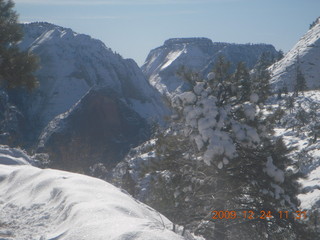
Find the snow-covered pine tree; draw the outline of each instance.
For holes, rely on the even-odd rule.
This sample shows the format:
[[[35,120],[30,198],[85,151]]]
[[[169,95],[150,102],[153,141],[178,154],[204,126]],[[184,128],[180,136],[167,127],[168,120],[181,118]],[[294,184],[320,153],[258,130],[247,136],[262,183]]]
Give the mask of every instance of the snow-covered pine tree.
[[[160,133],[157,144],[154,164],[149,165],[146,174],[153,177],[154,183],[150,189],[148,204],[161,211],[178,224],[208,239],[271,239],[298,239],[304,231],[300,224],[294,220],[294,216],[290,214],[287,218],[279,215],[279,211],[287,211],[292,213],[297,209],[298,201],[296,197],[299,187],[297,180],[300,176],[298,171],[288,171],[289,167],[298,169],[293,161],[287,157],[288,151],[280,138],[276,139],[273,135],[271,117],[265,117],[263,101],[259,99],[259,94],[255,92],[256,88],[252,87],[249,92],[243,88],[244,79],[249,76],[243,66],[239,65],[233,76],[229,71],[228,64],[221,56],[212,73],[205,79],[193,77],[192,89],[177,96],[172,100],[172,104],[176,111],[175,122],[171,129]],[[241,218],[229,219],[216,219],[210,214],[212,210],[223,211],[235,211]],[[255,218],[250,217],[250,213],[255,213]]]
[[[0,82],[2,86],[6,88],[25,87],[29,89],[36,87],[38,83],[33,73],[38,67],[38,61],[36,57],[30,53],[25,51],[20,51],[17,45],[22,38],[23,34],[21,28],[18,23],[18,17],[17,13],[13,9],[14,5],[13,1],[9,0],[0,0]]]
[[[224,62],[223,58],[219,58],[213,72],[209,74],[207,80],[198,79],[195,83],[192,91],[182,93],[174,99],[173,104],[183,116],[183,130],[195,143],[197,148],[193,153],[189,153],[183,164],[187,170],[185,174],[193,177],[195,182],[199,179],[204,181],[202,186],[197,190],[184,180],[175,187],[175,196],[182,196],[181,201],[186,208],[180,210],[191,213],[192,209],[196,209],[201,212],[202,220],[196,229],[205,237],[221,239],[233,239],[236,235],[242,239],[255,237],[255,239],[277,239],[281,238],[294,239],[300,234],[299,224],[293,220],[292,215],[285,219],[279,217],[279,211],[285,209],[291,212],[295,211],[298,205],[296,195],[299,187],[296,180],[301,175],[286,171],[288,167],[295,164],[286,156],[287,151],[281,139],[274,140],[271,134],[270,125],[262,115],[263,103],[268,96],[268,88],[253,88],[259,92],[244,92],[242,79],[247,78],[247,71],[242,71],[238,68],[233,78],[229,75],[228,63]],[[247,216],[233,221],[222,219],[211,219],[212,224],[206,219],[205,212],[209,208],[220,211],[224,210],[235,211],[239,214],[251,211],[262,217],[252,219]],[[260,74],[255,73],[254,78],[261,76],[265,82],[269,75],[261,67]],[[265,212],[270,217],[260,215]],[[195,202],[198,208],[192,208]],[[193,161],[194,167],[188,161]],[[200,162],[194,165],[194,160]],[[190,195],[185,199],[186,193]],[[202,207],[205,211],[200,211]],[[203,175],[202,179],[198,176]],[[196,171],[201,169],[200,173]]]

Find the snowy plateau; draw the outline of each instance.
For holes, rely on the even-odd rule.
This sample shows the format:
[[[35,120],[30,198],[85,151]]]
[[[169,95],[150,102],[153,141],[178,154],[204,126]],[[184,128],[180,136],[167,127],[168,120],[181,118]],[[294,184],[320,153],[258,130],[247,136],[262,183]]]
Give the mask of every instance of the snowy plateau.
[[[177,72],[181,67],[185,67],[188,70],[201,73],[205,76],[212,70],[215,62],[219,56],[223,56],[232,63],[233,69],[239,61],[245,62],[250,69],[255,65],[262,53],[269,53],[277,57],[278,53],[272,45],[264,44],[234,44],[219,42],[212,42],[212,40],[205,38],[176,38],[165,41],[164,45],[150,51],[150,52],[144,64],[141,68],[146,77],[148,77],[150,84],[156,88],[161,94],[170,96],[185,91],[188,87],[182,79],[177,76]]]

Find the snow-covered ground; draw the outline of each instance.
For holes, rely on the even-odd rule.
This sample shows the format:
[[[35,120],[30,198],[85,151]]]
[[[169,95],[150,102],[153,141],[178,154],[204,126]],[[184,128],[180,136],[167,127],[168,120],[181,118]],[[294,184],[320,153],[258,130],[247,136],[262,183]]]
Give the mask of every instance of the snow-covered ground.
[[[285,112],[284,116],[282,116],[275,129],[275,134],[278,136],[282,136],[285,143],[289,148],[293,148],[293,150],[290,154],[290,156],[299,161],[301,170],[306,176],[306,178],[300,180],[302,188],[302,193],[298,196],[301,202],[300,209],[310,209],[320,207],[320,141],[319,136],[314,142],[314,126],[320,122],[320,109],[312,109],[312,106],[318,105],[320,107],[320,90],[314,90],[312,91],[307,91],[302,94],[300,93],[295,99],[293,108],[289,109],[285,100],[285,97],[280,101],[275,98],[270,99],[269,105],[275,110],[280,105]],[[305,118],[305,122],[303,125],[298,116],[298,111],[302,112]],[[314,117],[310,117],[312,112]]]
[[[303,209],[311,209],[318,206],[320,202],[320,167],[317,167],[317,168],[310,172],[308,175],[307,179],[302,180],[301,182],[302,186],[304,189],[305,193],[301,194],[299,194],[299,198],[301,202],[300,208]]]
[[[138,239],[158,240],[163,239],[184,239],[172,232],[172,223],[165,217],[151,208],[133,198],[107,182],[82,175],[62,171],[47,169],[43,170],[32,166],[28,164],[26,158],[13,155],[9,152],[1,151],[5,147],[1,146],[0,165],[0,240],[7,240],[77,240]]]

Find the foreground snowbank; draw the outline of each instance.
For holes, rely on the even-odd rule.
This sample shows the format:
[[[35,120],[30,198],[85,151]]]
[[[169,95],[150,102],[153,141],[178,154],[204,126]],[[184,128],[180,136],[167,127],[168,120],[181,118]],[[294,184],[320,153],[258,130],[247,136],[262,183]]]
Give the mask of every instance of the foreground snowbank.
[[[10,148],[10,147],[4,145],[0,145],[0,164],[11,165],[29,165],[30,163],[34,163],[34,160],[29,156],[22,150],[14,148]]]
[[[72,240],[127,239],[150,239],[154,240],[167,239],[183,239],[166,228],[172,229],[172,223],[153,209],[139,202],[115,187],[101,180],[77,174],[61,171],[48,169],[44,170],[27,165],[3,165],[4,161],[0,160],[0,239],[17,239],[21,240],[28,239]]]

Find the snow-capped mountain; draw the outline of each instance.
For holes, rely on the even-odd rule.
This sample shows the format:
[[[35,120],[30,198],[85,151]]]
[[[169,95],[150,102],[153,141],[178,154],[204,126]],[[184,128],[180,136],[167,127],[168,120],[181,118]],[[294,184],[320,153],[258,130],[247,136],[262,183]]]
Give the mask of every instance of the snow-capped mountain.
[[[151,85],[155,87],[161,94],[167,95],[177,91],[179,92],[183,91],[186,87],[183,81],[177,75],[177,73],[182,66],[189,70],[204,74],[209,73],[212,69],[217,58],[221,55],[231,62],[233,68],[238,62],[242,61],[247,64],[248,68],[252,68],[256,63],[262,53],[269,53],[275,57],[279,54],[272,45],[264,44],[235,44],[216,42],[215,44],[212,40],[205,38],[176,38],[165,41],[164,45],[152,50],[149,54],[142,68],[143,73],[147,76]]]
[[[73,161],[73,159],[65,160],[64,154],[87,149],[87,152],[82,152],[83,156],[90,160],[93,164],[97,162],[115,162],[128,151],[129,146],[135,146],[142,141],[145,141],[148,131],[148,124],[152,121],[161,122],[168,111],[162,100],[162,96],[151,86],[139,67],[132,59],[124,59],[107,47],[100,41],[83,34],[78,34],[69,29],[47,23],[31,23],[22,25],[24,33],[24,38],[19,45],[21,49],[30,51],[39,56],[40,69],[35,73],[41,86],[30,93],[19,90],[11,90],[7,93],[3,92],[3,114],[0,118],[2,125],[1,143],[15,146],[19,144],[34,150],[48,151],[55,156],[50,156],[54,161],[58,158],[62,161]],[[75,146],[75,142],[87,143],[94,147],[94,151],[83,145]],[[61,136],[70,148],[66,149],[61,140]],[[59,125],[55,124],[59,120]],[[97,140],[99,144],[94,144]]]
[[[67,111],[76,103],[93,87],[111,88],[129,106],[143,118],[153,118],[157,119],[161,118],[165,111],[160,99],[160,95],[150,86],[137,65],[132,59],[124,59],[107,47],[100,41],[83,34],[78,34],[69,29],[47,23],[32,23],[22,25],[24,32],[24,39],[20,44],[21,49],[28,49],[36,54],[40,57],[40,69],[36,74],[40,83],[40,88],[28,96],[22,101],[27,102],[24,106],[29,119],[33,122],[37,122],[37,130],[42,130],[54,117]]]
[[[318,18],[314,25],[282,59],[274,64],[270,68],[272,75],[271,83],[272,83],[275,90],[286,88],[290,91],[293,90],[296,83],[297,69],[299,68],[303,75],[306,81],[309,90],[316,89],[320,88],[320,83],[319,79],[320,75],[320,67],[319,69],[320,61],[320,18]]]
[[[167,218],[148,206],[134,199],[123,191],[104,181],[83,175],[48,169],[42,170],[28,164],[31,158],[20,150],[5,147],[0,145],[0,213],[1,217],[0,232],[0,239],[6,240],[51,239],[70,240],[135,239],[139,240],[152,239],[170,239],[175,240],[186,239],[171,231],[174,226]]]

